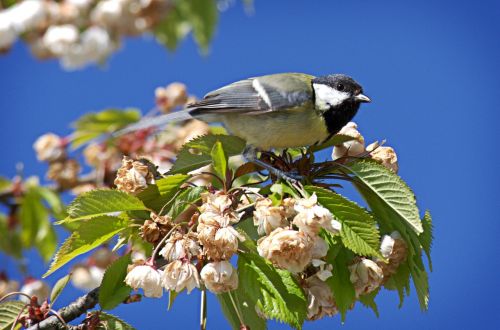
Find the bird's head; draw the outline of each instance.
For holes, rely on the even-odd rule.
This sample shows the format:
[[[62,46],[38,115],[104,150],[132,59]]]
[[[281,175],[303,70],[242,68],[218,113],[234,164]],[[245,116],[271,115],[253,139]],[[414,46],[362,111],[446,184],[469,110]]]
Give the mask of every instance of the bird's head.
[[[340,110],[344,107],[348,109],[356,108],[356,111],[361,103],[371,102],[370,98],[364,95],[362,87],[353,79],[346,75],[338,74],[324,76],[318,77],[312,80],[312,83],[315,94],[315,105],[317,110],[322,111],[326,111],[335,108]]]

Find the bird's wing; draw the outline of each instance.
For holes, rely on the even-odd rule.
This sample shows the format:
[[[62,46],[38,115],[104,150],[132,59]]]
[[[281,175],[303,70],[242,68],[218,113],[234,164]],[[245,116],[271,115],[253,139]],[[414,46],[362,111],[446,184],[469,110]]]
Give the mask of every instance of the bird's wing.
[[[191,115],[195,116],[199,115],[210,114],[236,113],[252,115],[281,110],[302,105],[307,102],[311,102],[313,94],[311,83],[312,76],[296,73],[288,74],[277,74],[251,78],[239,81],[223,87],[207,94],[202,100],[188,106]]]

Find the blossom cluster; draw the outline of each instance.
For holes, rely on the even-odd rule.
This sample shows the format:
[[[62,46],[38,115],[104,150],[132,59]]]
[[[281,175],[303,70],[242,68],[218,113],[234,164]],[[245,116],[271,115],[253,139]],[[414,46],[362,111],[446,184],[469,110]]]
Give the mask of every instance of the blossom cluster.
[[[308,308],[307,319],[314,320],[337,314],[338,310],[331,289],[325,282],[332,274],[332,268],[325,260],[328,248],[324,240],[318,235],[321,229],[326,230],[333,234],[338,234],[343,226],[333,216],[329,210],[318,204],[316,194],[301,199],[286,198],[278,205],[273,205],[273,201],[268,198],[260,198],[255,201],[254,223],[260,235],[264,235],[258,242],[258,251],[261,256],[269,260],[277,267],[299,275],[303,279],[301,283],[308,300]],[[354,258],[348,268],[350,272],[350,277],[357,298],[378,289],[389,277],[395,273],[399,266],[406,258],[406,244],[397,231],[389,235],[384,235],[381,242],[380,251],[385,260],[371,259],[359,256]]]
[[[180,292],[186,289],[189,294],[194,288],[200,288],[201,284],[213,293],[222,293],[236,289],[238,285],[238,275],[236,270],[230,262],[230,258],[238,251],[238,242],[244,240],[243,236],[234,229],[233,225],[239,221],[240,217],[234,208],[234,203],[230,195],[222,191],[202,193],[202,203],[197,218],[198,224],[187,230],[168,217],[151,214],[151,220],[146,220],[141,230],[142,237],[150,242],[155,242],[157,247],[165,242],[158,254],[168,263],[163,267],[158,267],[154,256],[147,261],[132,266],[125,280],[128,285],[135,289],[142,288],[146,297],[162,297],[163,289]],[[165,233],[167,227],[171,229]]]
[[[0,50],[8,50],[17,39],[21,37],[28,43],[33,54],[39,59],[54,58],[59,58],[63,67],[68,70],[72,70],[83,67],[91,63],[101,63],[115,51],[119,48],[122,37],[139,35],[153,30],[167,14],[169,9],[169,1],[163,0],[64,0],[60,1],[50,0],[23,0],[0,12]]]
[[[345,157],[353,157],[358,156],[366,152],[374,160],[380,163],[387,168],[397,173],[399,169],[397,156],[394,149],[392,147],[384,146],[380,146],[378,142],[375,142],[365,147],[365,142],[364,138],[358,130],[357,124],[353,122],[350,122],[342,128],[338,134],[349,136],[354,139],[335,146],[332,153],[332,158],[335,160]]]
[[[324,281],[332,276],[331,269],[323,259],[327,253],[328,247],[326,243],[319,235],[320,230],[324,229],[334,234],[338,234],[341,229],[341,223],[334,218],[330,211],[317,203],[317,196],[314,194],[307,198],[294,199],[290,198],[283,199],[280,205],[274,206],[272,200],[268,198],[257,199],[255,206],[254,223],[257,227],[259,234],[265,234],[258,242],[258,251],[260,255],[273,263],[276,267],[288,270],[293,273],[306,273],[310,275],[303,283],[304,289],[308,297],[308,319],[317,319],[327,315],[333,315],[338,312],[332,293]]]

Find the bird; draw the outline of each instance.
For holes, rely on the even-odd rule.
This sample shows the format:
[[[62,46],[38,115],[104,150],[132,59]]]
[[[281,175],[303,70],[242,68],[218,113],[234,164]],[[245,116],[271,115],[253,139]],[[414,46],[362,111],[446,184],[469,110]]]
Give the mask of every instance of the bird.
[[[156,117],[146,118],[117,132],[118,135],[150,127],[160,127],[172,122],[183,121],[195,118],[210,123],[222,123],[230,133],[248,142],[243,154],[246,159],[263,167],[273,174],[290,181],[295,181],[294,176],[283,172],[258,159],[257,155],[259,151],[267,151],[278,148],[304,147],[325,142],[354,118],[362,103],[368,103],[372,100],[363,93],[363,87],[349,76],[344,74],[332,74],[317,76],[301,73],[279,73],[249,78],[232,83],[210,92],[201,100],[187,105],[185,109]]]

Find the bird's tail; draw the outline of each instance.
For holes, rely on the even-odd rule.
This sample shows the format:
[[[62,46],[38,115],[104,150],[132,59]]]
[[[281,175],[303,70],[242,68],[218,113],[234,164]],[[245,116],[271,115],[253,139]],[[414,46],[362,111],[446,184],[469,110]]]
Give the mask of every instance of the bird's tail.
[[[173,123],[188,120],[194,118],[189,114],[190,110],[182,110],[158,116],[149,117],[145,117],[138,122],[130,125],[124,128],[113,133],[115,137],[140,130],[148,128],[160,128],[170,123]]]

